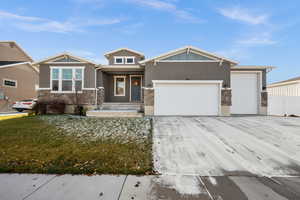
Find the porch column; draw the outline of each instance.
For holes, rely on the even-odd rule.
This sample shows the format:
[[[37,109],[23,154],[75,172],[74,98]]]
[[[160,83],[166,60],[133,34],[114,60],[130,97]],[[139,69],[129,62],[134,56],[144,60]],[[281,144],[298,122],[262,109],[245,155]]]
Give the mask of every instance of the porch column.
[[[102,104],[104,103],[105,94],[105,90],[104,87],[98,87],[97,90],[97,108],[100,109],[102,108]]]
[[[261,115],[267,115],[268,113],[267,109],[268,107],[268,92],[265,90],[261,92],[261,99],[259,113]]]
[[[154,115],[154,88],[143,88],[144,93],[143,97],[144,95],[144,114],[149,116],[150,115]]]

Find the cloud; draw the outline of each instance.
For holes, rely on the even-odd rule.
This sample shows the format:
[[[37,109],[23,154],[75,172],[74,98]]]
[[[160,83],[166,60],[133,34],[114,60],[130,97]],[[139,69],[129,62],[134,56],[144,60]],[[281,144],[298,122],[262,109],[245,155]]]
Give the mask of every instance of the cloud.
[[[273,45],[277,43],[277,41],[273,40],[270,33],[261,33],[258,35],[252,36],[248,38],[239,40],[236,41],[237,44],[252,46],[265,45]]]
[[[106,25],[110,25],[119,23],[123,20],[117,18],[109,19],[81,19],[75,18],[64,21],[59,21],[43,18],[28,16],[24,16],[13,13],[6,12],[4,11],[0,11],[0,22],[2,21],[9,22],[9,25],[22,30],[32,32],[48,32],[63,33],[76,32],[80,32],[84,31],[84,28],[89,27]]]
[[[148,7],[154,9],[164,11],[173,14],[177,17],[181,19],[187,21],[185,22],[198,23],[203,22],[203,20],[201,20],[198,18],[194,16],[189,12],[183,9],[178,8],[175,3],[177,1],[169,2],[171,1],[168,2],[160,0],[126,0],[129,2],[142,6]]]
[[[236,6],[234,7],[226,8],[222,8],[218,9],[219,13],[228,18],[239,21],[249,24],[254,25],[267,24],[269,16],[265,14],[254,14],[252,13],[248,10],[244,8],[238,7],[240,6]]]

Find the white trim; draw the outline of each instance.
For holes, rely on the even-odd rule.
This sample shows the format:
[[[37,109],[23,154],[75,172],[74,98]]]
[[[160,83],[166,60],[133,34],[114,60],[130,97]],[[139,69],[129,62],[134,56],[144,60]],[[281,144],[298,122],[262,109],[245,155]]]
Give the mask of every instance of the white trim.
[[[122,56],[114,56],[114,64],[124,64],[124,57]],[[122,62],[121,63],[117,63],[116,60],[118,59],[122,59]]]
[[[141,79],[140,78],[141,83],[140,81],[141,87],[141,94],[140,99],[141,97],[140,101],[142,101],[142,92],[143,86],[142,88],[143,82],[143,75],[129,75],[130,79],[129,77],[130,90],[129,88],[130,91],[130,95],[129,99],[130,103],[132,101],[131,98],[131,86],[132,82],[131,84],[131,78],[134,77],[140,77]]]
[[[157,84],[161,83],[170,84],[179,83],[182,84],[211,84],[215,83],[219,84],[223,83],[223,80],[152,80],[153,84],[154,87],[156,83]]]
[[[114,84],[113,82],[114,86],[114,96],[126,96],[126,76],[114,76]],[[116,92],[116,79],[118,78],[123,78],[124,80],[124,94],[120,95],[117,95]]]
[[[124,57],[125,61],[125,64],[130,65],[134,65],[135,63],[135,57],[133,56],[126,56]],[[127,59],[129,58],[133,59],[133,62],[131,63],[127,63]]]
[[[51,88],[39,88],[36,90],[51,90]]]
[[[261,101],[261,93],[263,90],[262,73],[263,75],[262,71],[231,71],[231,73],[256,73],[258,77],[258,98],[257,113],[258,114],[260,113]]]
[[[181,48],[173,50],[155,57],[138,62],[141,64],[144,64],[150,61],[155,60],[160,60],[171,56],[176,55],[183,52],[188,51],[192,51],[192,52],[203,56],[210,57],[215,60],[222,61],[222,60],[227,61],[233,64],[234,65],[238,64],[238,62],[223,57],[209,52],[203,50],[192,46],[186,46]]]
[[[222,98],[221,100],[222,92],[221,94],[222,90],[223,80],[152,80],[153,84],[153,88],[154,90],[156,86],[157,88],[157,84],[192,84],[217,84],[218,86],[218,91],[219,89],[218,96],[218,115],[222,115],[221,106]],[[155,102],[154,105],[155,107]]]
[[[100,68],[103,69],[115,69],[119,68],[130,69],[138,69],[143,68],[139,65],[131,65],[127,64],[129,65],[104,65]]]
[[[130,48],[120,48],[106,53],[103,55],[106,57],[111,54],[124,50],[137,54],[143,57],[144,57],[144,54],[141,53],[137,51],[129,49]]]
[[[148,87],[142,87],[142,89],[147,90],[154,90],[153,86],[152,88]]]
[[[33,63],[33,65],[38,65],[38,64],[47,62],[52,60],[56,60],[62,57],[69,57],[76,60],[81,61],[77,63],[77,64],[84,63],[90,63],[94,65],[98,65],[97,63],[80,57],[78,56],[72,55],[72,54],[67,52],[63,52],[63,53],[58,54],[41,60]],[[68,63],[75,64],[74,62],[65,62]],[[57,64],[61,64],[60,62],[56,62]],[[54,61],[53,65],[55,63]]]
[[[235,66],[231,68],[231,70],[238,69],[247,69],[245,70],[250,69],[274,69],[277,67],[271,66],[265,66],[251,65],[238,65],[240,66]]]
[[[32,63],[30,62],[20,62],[18,63],[17,63],[5,65],[0,66],[0,70],[1,68],[5,68],[14,67],[20,65],[26,65],[26,64],[30,66],[35,72],[39,73],[39,71],[36,67],[32,66]]]
[[[76,74],[76,69],[81,69],[82,71],[82,86],[82,90],[84,90],[84,80],[85,75],[84,72],[85,66],[50,66],[50,87],[51,93],[75,93],[75,86],[76,78],[75,80]],[[72,84],[72,91],[62,91],[62,81],[64,80],[62,77],[62,70],[64,69],[71,69],[72,71],[72,80],[71,78]],[[52,69],[58,69],[59,71],[59,75],[58,80],[59,84],[58,91],[53,91],[53,84],[52,86],[53,78]],[[82,91],[78,91],[79,94]]]
[[[156,62],[219,62],[221,61],[215,60],[159,60]]]
[[[300,83],[300,80],[296,80],[294,81],[290,81],[278,83],[274,83],[267,86],[267,88],[271,88],[283,86],[288,85],[292,85]]]
[[[7,79],[8,78],[3,78],[3,87],[13,88],[17,88],[18,85],[17,80]],[[13,86],[5,85],[5,81],[15,82],[15,86]]]

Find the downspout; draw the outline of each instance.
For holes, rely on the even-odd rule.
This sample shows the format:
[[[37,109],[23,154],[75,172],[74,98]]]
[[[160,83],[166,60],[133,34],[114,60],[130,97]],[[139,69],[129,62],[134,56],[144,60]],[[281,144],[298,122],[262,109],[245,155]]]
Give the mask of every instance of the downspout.
[[[96,67],[95,70],[95,95],[96,93],[95,98],[95,104],[97,107],[98,109],[98,103],[97,105],[98,99],[98,95],[97,80],[97,70],[102,69],[100,67]]]

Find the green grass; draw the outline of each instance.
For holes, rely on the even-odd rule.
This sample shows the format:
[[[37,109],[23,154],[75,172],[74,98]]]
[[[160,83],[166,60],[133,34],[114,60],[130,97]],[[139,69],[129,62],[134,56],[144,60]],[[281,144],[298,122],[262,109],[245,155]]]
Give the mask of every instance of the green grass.
[[[74,137],[64,134],[54,126],[46,123],[33,116],[23,118],[0,121],[0,172],[23,173],[48,173],[63,174],[67,173],[74,174],[148,174],[152,173],[152,155],[151,150],[152,142],[150,139],[143,143],[129,142],[125,144],[120,144],[108,141],[95,141],[83,142]]]

